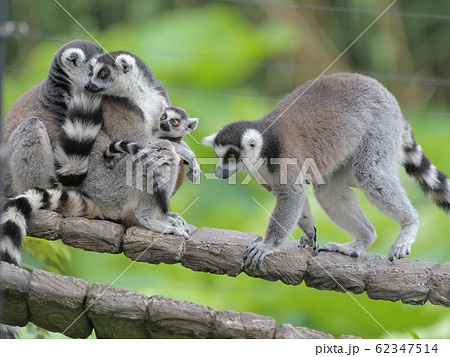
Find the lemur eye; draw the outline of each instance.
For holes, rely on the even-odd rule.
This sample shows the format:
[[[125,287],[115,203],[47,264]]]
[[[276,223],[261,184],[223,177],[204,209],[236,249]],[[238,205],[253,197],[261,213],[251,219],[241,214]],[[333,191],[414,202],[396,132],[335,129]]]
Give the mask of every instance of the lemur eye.
[[[100,72],[100,77],[103,78],[105,78],[107,73],[105,72],[107,71],[103,70]]]
[[[237,157],[236,156],[234,153],[229,153],[228,156],[229,159],[233,159]]]
[[[166,120],[167,119],[167,115],[165,113],[161,115],[163,116],[160,117],[160,120]]]
[[[173,126],[179,126],[179,124],[180,124],[178,120],[173,120],[172,123]]]

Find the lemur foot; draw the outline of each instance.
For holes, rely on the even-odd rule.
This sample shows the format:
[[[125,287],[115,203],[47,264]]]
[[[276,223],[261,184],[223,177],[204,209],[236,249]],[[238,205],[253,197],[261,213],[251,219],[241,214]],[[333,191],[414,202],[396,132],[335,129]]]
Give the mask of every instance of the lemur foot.
[[[268,246],[262,242],[256,242],[258,243],[253,243],[248,246],[244,258],[244,267],[250,270],[254,270],[256,268],[260,268],[265,256],[275,250],[275,247]]]
[[[335,243],[331,242],[326,244],[319,248],[319,252],[322,251],[338,252],[353,257],[358,257],[364,250],[364,249],[360,247],[354,242],[350,242],[343,244]]]
[[[164,231],[164,234],[170,234],[184,237],[185,239],[189,239],[189,234],[187,230],[183,227],[179,227],[171,226]]]
[[[315,227],[314,228],[314,236],[309,237],[307,236],[302,235],[300,238],[298,242],[298,245],[304,248],[309,247],[313,248],[313,250],[317,250],[318,247],[317,242],[317,234],[316,236],[317,231]]]
[[[190,230],[188,225],[186,221],[177,213],[173,212],[169,212],[167,218],[170,224],[176,227],[184,228],[187,232],[188,233],[190,233]]]
[[[394,242],[394,243],[390,249],[388,254],[388,258],[391,263],[394,259],[394,257],[398,259],[401,259],[410,254],[411,250],[411,243],[402,241],[403,242]]]

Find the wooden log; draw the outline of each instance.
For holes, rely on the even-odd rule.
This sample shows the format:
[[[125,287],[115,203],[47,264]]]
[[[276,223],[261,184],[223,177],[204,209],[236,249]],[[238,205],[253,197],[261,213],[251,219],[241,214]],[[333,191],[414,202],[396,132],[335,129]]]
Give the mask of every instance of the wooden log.
[[[430,290],[431,271],[439,265],[436,263],[426,262],[422,262],[415,260],[404,260],[394,260],[394,262],[383,260],[369,270],[367,276],[367,295],[373,299],[380,299],[394,301],[400,300],[404,303],[417,305],[418,304],[423,304],[427,301],[427,297]]]
[[[271,317],[263,316],[252,313],[242,312],[241,317],[245,332],[245,338],[254,339],[270,339],[274,338],[277,324],[275,319]]]
[[[90,220],[85,218],[75,217],[70,217],[62,220],[59,234],[65,244],[86,250],[104,253],[111,253],[116,254],[121,252],[122,239],[124,232],[124,227],[118,224],[112,222],[100,220]]]
[[[207,338],[211,336],[213,331],[213,324],[215,312],[212,308],[181,300],[168,298],[161,296],[153,296],[149,299],[148,306],[148,316],[147,329],[150,335],[154,338]]]
[[[285,324],[281,325],[276,331],[275,336],[276,339],[334,339],[333,335],[319,331],[302,327],[295,327],[290,324]]]
[[[244,254],[248,245],[253,242],[261,240],[261,236],[255,233],[245,233],[236,231],[210,228],[200,228],[185,243],[185,250],[181,260],[181,264],[186,267],[196,271],[210,272],[216,274],[226,274],[233,277],[239,275],[242,270]]]
[[[246,274],[253,277],[256,277],[271,281],[281,280],[283,283],[291,285],[298,285],[302,283],[308,266],[308,260],[313,256],[317,254],[317,252],[308,248],[306,249],[299,247],[297,242],[292,239],[286,239],[277,250],[267,255],[264,259],[261,268],[253,270],[245,270]]]
[[[88,291],[86,303],[87,313],[94,326],[95,333],[97,338],[149,338],[145,325],[145,320],[147,313],[147,307],[148,297],[131,290],[121,289],[110,285],[106,286],[95,282]]]
[[[59,230],[60,224],[62,220],[62,216],[58,213],[46,210],[40,210],[33,214],[27,226],[27,233],[28,235],[48,240],[55,240],[59,239]]]
[[[243,323],[241,318],[241,314],[235,311],[229,310],[222,310],[216,312],[216,317],[214,322],[213,337],[214,338],[232,339],[245,338],[245,331]]]
[[[134,261],[146,262],[153,264],[161,264],[159,263],[174,264],[180,262],[181,260],[183,250],[186,239],[180,236],[170,235],[153,232],[142,228],[132,227],[127,230],[123,240],[123,254]]]
[[[356,294],[364,292],[366,284],[366,279],[369,269],[373,268],[381,262],[381,258],[375,253],[366,253],[357,258],[344,255],[339,253],[331,252],[320,252],[317,256],[310,260],[308,264],[308,270],[305,282],[308,287],[313,287],[320,290],[332,290],[340,292],[350,291]]]
[[[31,276],[29,272],[14,265],[4,262],[0,262],[0,289],[2,299],[0,305],[3,323],[15,326],[25,326],[28,322],[28,292]]]
[[[450,262],[446,262],[439,266],[432,269],[430,285],[431,290],[429,296],[429,301],[433,304],[450,307]]]
[[[240,313],[229,310],[221,310],[216,313],[216,318],[214,324],[213,338],[246,338],[250,339],[263,338],[273,338],[276,330],[276,322],[273,318],[252,313]]]
[[[31,275],[31,279],[29,289],[29,300],[28,300],[30,316],[30,321],[41,327],[51,331],[64,333],[66,335],[73,338],[86,338],[92,333],[92,324],[85,312],[84,302],[90,285],[85,281],[71,277],[58,275],[48,272],[36,270]]]
[[[357,336],[351,335],[341,334],[339,337],[339,339],[362,339],[362,338]]]

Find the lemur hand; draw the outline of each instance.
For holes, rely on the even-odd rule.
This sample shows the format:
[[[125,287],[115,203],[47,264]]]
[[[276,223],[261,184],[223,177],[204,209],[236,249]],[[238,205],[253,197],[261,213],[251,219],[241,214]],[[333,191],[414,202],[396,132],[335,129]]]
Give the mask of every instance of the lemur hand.
[[[244,267],[250,270],[254,270],[256,268],[260,269],[265,256],[270,253],[277,249],[273,246],[266,245],[264,241],[261,242],[253,243],[248,246],[244,259]]]
[[[196,160],[195,159],[192,168],[190,165],[190,169],[186,175],[189,179],[189,180],[195,184],[199,183],[202,172]]]

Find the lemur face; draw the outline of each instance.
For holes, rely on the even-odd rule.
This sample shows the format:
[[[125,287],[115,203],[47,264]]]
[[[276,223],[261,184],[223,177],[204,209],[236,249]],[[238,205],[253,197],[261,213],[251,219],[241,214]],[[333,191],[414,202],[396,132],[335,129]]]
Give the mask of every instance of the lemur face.
[[[100,47],[90,42],[86,41],[75,40],[69,43],[66,48],[62,48],[59,60],[60,66],[74,86],[81,89],[89,79],[94,64],[97,59],[103,52]]]
[[[127,54],[121,54],[109,53],[99,57],[93,68],[92,74],[90,79],[84,87],[89,93],[99,93],[123,96],[123,94],[128,92],[133,93],[138,88],[137,69],[135,59],[131,56]]]
[[[198,118],[190,118],[186,111],[179,107],[170,106],[172,107],[167,107],[163,113],[160,117],[159,122],[155,121],[155,127],[153,131],[153,135],[159,138],[169,138],[180,139],[182,138],[196,128],[198,123]]]
[[[203,143],[208,146],[213,146],[216,155],[219,159],[216,171],[216,177],[225,179],[242,170],[246,169],[249,163],[255,164],[260,157],[263,143],[263,139],[261,133],[255,129],[245,128],[244,121],[230,124],[222,129],[217,133],[203,139]]]

